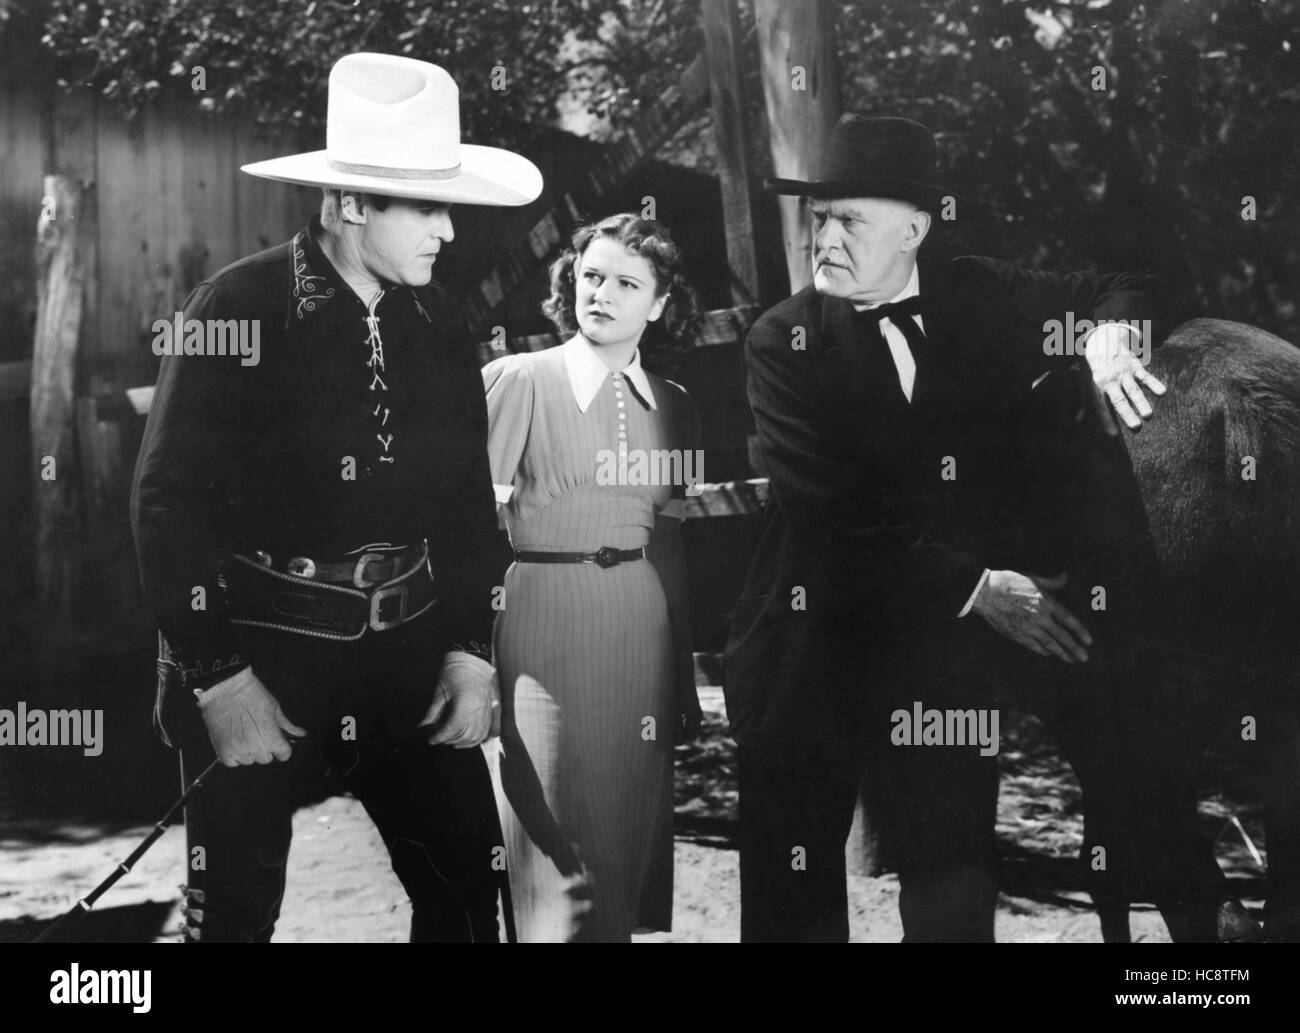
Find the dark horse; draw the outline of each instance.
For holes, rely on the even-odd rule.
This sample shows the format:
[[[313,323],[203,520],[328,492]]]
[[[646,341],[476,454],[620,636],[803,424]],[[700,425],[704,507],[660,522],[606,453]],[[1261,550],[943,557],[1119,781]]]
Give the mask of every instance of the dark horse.
[[[1268,860],[1267,937],[1300,940],[1300,555],[1300,350],[1262,329],[1224,320],[1196,319],[1180,325],[1152,354],[1151,369],[1169,388],[1139,433],[1106,434],[1078,403],[1055,410],[1071,414],[1054,441],[1071,454],[1068,487],[1072,583],[1064,600],[1110,644],[1057,685],[1054,726],[1084,790],[1085,861],[1096,862],[1098,846],[1107,846],[1123,877],[1094,879],[1091,887],[1107,941],[1128,939],[1128,902],[1142,896],[1159,904],[1175,938],[1203,938],[1160,903],[1172,882],[1186,887],[1220,878],[1210,847],[1187,827],[1198,764],[1212,742],[1244,755],[1264,811]],[[1154,856],[1164,857],[1165,869],[1138,872]]]

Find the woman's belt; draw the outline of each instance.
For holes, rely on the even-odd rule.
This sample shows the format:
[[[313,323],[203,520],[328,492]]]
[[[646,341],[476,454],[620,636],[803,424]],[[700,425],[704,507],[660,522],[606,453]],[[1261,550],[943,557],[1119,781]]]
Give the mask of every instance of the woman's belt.
[[[426,542],[418,546],[383,553],[365,552],[360,558],[333,563],[309,560],[312,577],[277,569],[266,553],[232,554],[224,567],[223,576],[232,612],[231,623],[338,641],[356,641],[368,631],[385,631],[399,626],[429,610],[437,602]],[[394,575],[378,583],[372,580],[377,572]],[[287,566],[306,569],[295,556]]]
[[[624,562],[646,558],[646,547],[622,550],[609,547],[604,547],[593,553],[569,552],[514,552],[516,562],[539,563],[586,563],[595,564],[603,568],[612,567]]]

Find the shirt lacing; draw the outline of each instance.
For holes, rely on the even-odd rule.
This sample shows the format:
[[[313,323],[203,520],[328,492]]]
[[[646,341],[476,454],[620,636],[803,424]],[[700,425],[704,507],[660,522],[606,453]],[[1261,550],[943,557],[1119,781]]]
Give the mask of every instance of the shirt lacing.
[[[372,414],[378,421],[377,439],[383,449],[378,462],[394,463],[395,458],[389,453],[394,434],[384,432],[390,415],[390,408],[385,404],[388,387],[381,374],[385,372],[383,345],[379,327],[380,320],[375,311],[385,292],[381,288],[370,302],[365,318],[369,333],[365,343],[370,349],[370,354],[366,362],[372,373],[372,380],[369,386],[371,392],[380,392]]]

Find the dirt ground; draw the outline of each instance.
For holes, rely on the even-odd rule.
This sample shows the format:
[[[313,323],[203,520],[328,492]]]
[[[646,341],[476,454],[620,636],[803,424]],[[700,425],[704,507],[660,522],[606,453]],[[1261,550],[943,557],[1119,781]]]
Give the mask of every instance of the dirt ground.
[[[1002,849],[1004,890],[997,914],[997,939],[1007,942],[1100,942],[1099,925],[1072,866],[1082,831],[1078,788],[1069,770],[1031,721],[1023,718],[1004,733],[998,831]],[[406,938],[409,911],[404,892],[390,869],[380,840],[356,800],[338,796],[300,811],[295,818],[295,837],[277,942],[400,942]],[[701,741],[679,749],[677,781],[676,888],[673,932],[635,937],[640,942],[735,942],[739,935],[739,892],[733,743],[726,737],[721,690],[710,687],[701,690],[707,720]],[[87,823],[22,820],[0,826],[0,941],[25,941],[97,883],[150,830],[148,825],[109,828]],[[95,908],[59,939],[178,942],[181,921],[177,887],[184,877],[184,829],[173,828]],[[1208,834],[1218,834],[1218,858],[1254,910],[1261,905],[1262,872],[1229,815],[1236,814],[1254,843],[1261,842],[1258,822],[1250,810],[1215,793],[1201,807]],[[896,942],[900,937],[895,876],[849,876],[851,938],[856,942]],[[1168,942],[1160,916],[1145,905],[1131,915],[1134,941]]]

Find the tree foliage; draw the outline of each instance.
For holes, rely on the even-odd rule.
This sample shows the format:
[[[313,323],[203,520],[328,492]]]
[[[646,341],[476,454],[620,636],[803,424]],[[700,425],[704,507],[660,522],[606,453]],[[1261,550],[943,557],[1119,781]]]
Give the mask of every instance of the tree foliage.
[[[554,124],[560,99],[585,105],[593,115],[618,130],[659,82],[661,90],[697,48],[690,40],[699,36],[697,6],[666,0],[649,5],[621,0],[311,0],[114,0],[102,3],[79,0],[53,0],[45,41],[53,52],[64,84],[85,84],[118,102],[131,114],[165,93],[189,98],[203,111],[244,111],[266,126],[317,129],[323,127],[328,69],[344,54],[366,50],[412,56],[441,65],[454,75],[461,90],[462,132],[478,142],[520,146],[528,139],[530,126]],[[194,70],[202,66],[206,89],[196,92]]]
[[[1112,268],[1151,268],[1187,290],[1188,302],[1200,311],[1245,319],[1300,340],[1296,290],[1300,269],[1300,43],[1298,0],[1166,0],[1162,2],[981,0],[959,5],[939,0],[880,0],[838,5],[844,107],[913,116],[939,133],[945,174],[960,199],[955,223],[943,230],[963,250],[1000,254],[1030,265],[1060,267],[1093,261]]]
[[[1200,311],[1244,319],[1300,340],[1295,284],[1300,280],[1300,0],[966,0],[863,0],[835,3],[844,107],[862,111],[912,115],[939,133],[945,174],[958,201],[956,222],[939,228],[952,249],[999,254],[1029,265],[1149,268],[1168,276]],[[263,123],[316,127],[325,113],[325,70],[344,53],[365,49],[409,54],[444,65],[460,83],[465,136],[478,141],[527,148],[530,128],[586,108],[591,136],[617,135],[700,51],[699,0],[304,0],[118,0],[112,3],[53,0],[47,38],[65,80],[90,84],[134,110],[167,90],[187,95],[207,110],[246,110]],[[742,0],[742,75],[755,169],[769,167],[751,7]],[[665,157],[707,169],[714,165],[708,117],[696,120],[666,148]],[[196,96],[191,89],[191,69],[206,68],[208,91]],[[506,91],[490,88],[496,70],[505,70]]]

